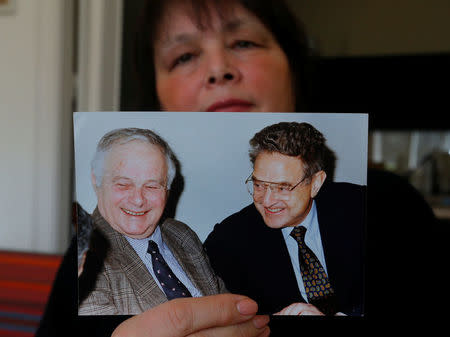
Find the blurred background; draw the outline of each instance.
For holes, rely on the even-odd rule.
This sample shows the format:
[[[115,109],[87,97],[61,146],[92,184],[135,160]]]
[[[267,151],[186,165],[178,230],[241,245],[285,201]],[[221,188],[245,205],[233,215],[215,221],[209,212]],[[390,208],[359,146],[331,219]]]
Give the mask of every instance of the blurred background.
[[[13,302],[9,289],[36,295],[34,310],[27,311],[29,320],[36,321],[47,295],[60,258],[67,248],[73,231],[72,223],[73,169],[72,111],[121,110],[134,110],[133,100],[136,89],[130,66],[130,51],[134,26],[142,0],[0,0],[0,213],[2,218],[0,225],[0,288],[6,289],[0,295],[0,327],[14,327],[14,317],[1,315],[3,306]],[[450,1],[446,0],[313,0],[288,0],[295,13],[304,23],[317,59],[312,111],[369,113],[369,166],[391,171],[406,178],[424,197],[432,207],[443,230],[448,231],[450,223],[450,127],[447,116],[450,109],[448,94],[450,74]],[[43,272],[44,276],[34,276],[34,286],[17,279],[27,278],[23,268],[31,266]],[[32,331],[34,323],[30,323],[27,331]]]

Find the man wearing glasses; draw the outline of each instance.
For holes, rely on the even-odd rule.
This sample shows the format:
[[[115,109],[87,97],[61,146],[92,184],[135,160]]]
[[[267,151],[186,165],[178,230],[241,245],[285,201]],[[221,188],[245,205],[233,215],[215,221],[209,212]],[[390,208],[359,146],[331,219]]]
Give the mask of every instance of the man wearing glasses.
[[[214,274],[209,264],[201,243],[196,234],[186,225],[173,219],[163,219],[162,215],[166,206],[170,187],[176,172],[176,168],[174,154],[165,141],[149,129],[126,128],[112,131],[103,136],[99,143],[91,165],[92,173],[92,181],[98,200],[98,205],[92,215],[94,229],[87,262],[85,270],[80,278],[80,285],[84,285],[83,291],[89,288],[87,280],[97,268],[92,289],[79,306],[79,315],[123,315],[138,314],[169,300],[182,297],[196,297],[221,293],[226,291],[222,281]]]
[[[250,159],[253,165],[253,171],[246,181],[247,187],[253,198],[253,203],[216,225],[204,244],[214,270],[224,281],[229,291],[248,295],[257,302],[261,312],[273,314],[298,315],[363,315],[365,192],[365,187],[347,183],[335,183],[327,181],[325,169],[330,151],[322,134],[308,123],[284,122],[265,127],[250,140]]]

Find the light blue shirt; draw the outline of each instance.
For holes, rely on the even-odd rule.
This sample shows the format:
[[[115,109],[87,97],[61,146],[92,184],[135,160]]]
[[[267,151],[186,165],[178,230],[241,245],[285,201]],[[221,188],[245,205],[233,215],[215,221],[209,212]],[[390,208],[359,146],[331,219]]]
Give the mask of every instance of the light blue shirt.
[[[306,245],[310,248],[317,257],[324,268],[326,273],[327,271],[320,233],[315,202],[314,199],[311,208],[306,218],[297,226],[303,226],[306,228],[305,241]],[[289,235],[295,227],[286,227],[281,229],[288,250],[295,274],[298,286],[302,296],[307,301],[308,301],[300,269],[299,260],[299,250],[297,241]]]
[[[200,291],[194,286],[168,247],[163,241],[159,227],[158,225],[151,236],[144,239],[136,239],[124,236],[139,256],[161,290],[164,292],[153,270],[151,256],[147,251],[149,240],[153,240],[157,245],[161,254],[173,272],[178,278],[188,289],[193,297],[201,297],[202,295]]]

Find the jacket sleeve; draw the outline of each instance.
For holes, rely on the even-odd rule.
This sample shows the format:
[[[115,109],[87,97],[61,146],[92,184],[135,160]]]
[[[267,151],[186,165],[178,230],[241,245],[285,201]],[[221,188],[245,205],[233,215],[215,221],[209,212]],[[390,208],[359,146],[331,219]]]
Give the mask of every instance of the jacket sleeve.
[[[117,308],[114,303],[113,297],[111,293],[111,286],[105,271],[99,274],[93,291],[90,292],[86,299],[85,299],[80,303],[78,313],[80,315],[115,315],[120,314]]]

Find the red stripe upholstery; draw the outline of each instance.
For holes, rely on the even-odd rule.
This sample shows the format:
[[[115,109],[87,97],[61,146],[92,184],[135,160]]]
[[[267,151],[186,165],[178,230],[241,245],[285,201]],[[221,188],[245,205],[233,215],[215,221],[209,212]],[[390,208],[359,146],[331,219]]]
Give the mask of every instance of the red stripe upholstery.
[[[27,253],[4,251],[0,251],[0,336],[21,337],[33,336],[35,330],[39,323],[39,319],[43,313],[52,285],[55,276],[62,259],[62,255],[58,255]]]

